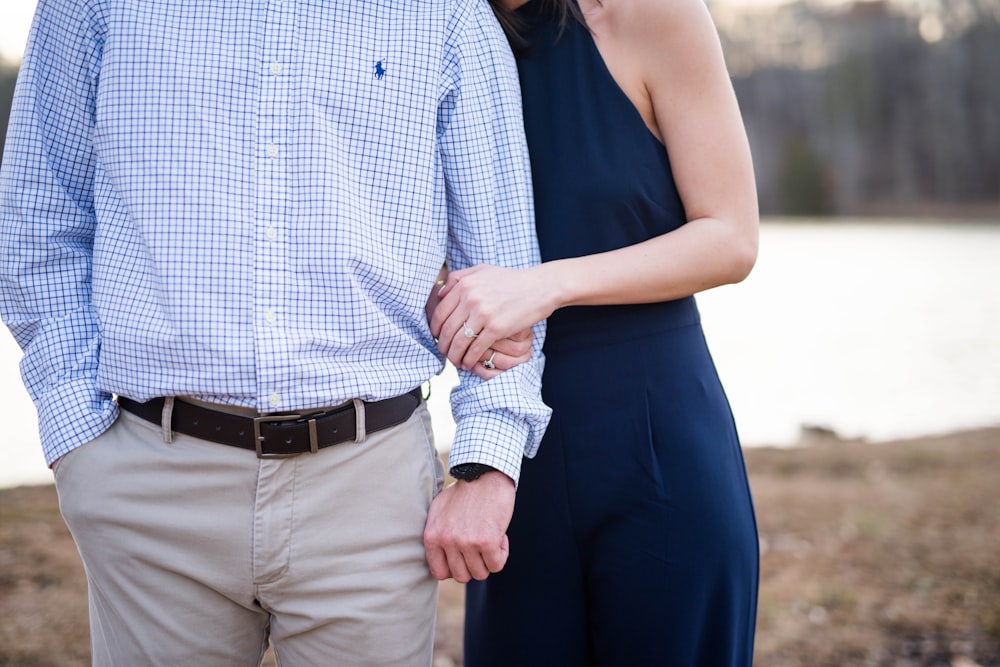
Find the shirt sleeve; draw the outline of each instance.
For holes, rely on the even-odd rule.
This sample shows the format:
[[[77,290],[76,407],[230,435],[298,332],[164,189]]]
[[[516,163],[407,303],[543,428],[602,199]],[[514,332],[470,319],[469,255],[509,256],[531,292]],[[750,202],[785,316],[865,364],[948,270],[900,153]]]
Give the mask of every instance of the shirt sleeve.
[[[485,0],[463,4],[469,14],[446,58],[445,92],[439,114],[439,143],[448,195],[449,235],[448,263],[454,270],[485,263],[520,269],[541,262],[534,222],[530,169],[524,134],[517,69],[507,41]],[[536,325],[532,359],[486,382],[471,373],[459,371],[460,384],[450,396],[456,429],[448,465],[474,462],[490,465],[518,481],[523,456],[533,457],[550,418],[550,410],[541,400],[541,376],[544,360],[541,352],[545,331],[544,322]]]
[[[91,302],[91,273],[95,228],[93,181],[95,163],[93,144],[97,74],[101,44],[90,4],[42,0],[39,4],[19,72],[0,171],[0,303],[0,314],[24,352],[21,369],[25,385],[37,408],[41,440],[48,464],[104,431],[118,416],[112,396],[97,389],[97,373],[100,344],[99,326]]]

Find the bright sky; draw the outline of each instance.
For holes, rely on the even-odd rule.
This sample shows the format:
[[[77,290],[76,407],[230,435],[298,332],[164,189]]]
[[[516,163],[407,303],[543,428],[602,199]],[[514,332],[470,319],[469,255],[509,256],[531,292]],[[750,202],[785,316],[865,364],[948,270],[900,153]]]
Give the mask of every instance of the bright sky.
[[[36,4],[36,0],[1,0],[0,5],[0,60],[8,62],[18,62],[21,57]]]

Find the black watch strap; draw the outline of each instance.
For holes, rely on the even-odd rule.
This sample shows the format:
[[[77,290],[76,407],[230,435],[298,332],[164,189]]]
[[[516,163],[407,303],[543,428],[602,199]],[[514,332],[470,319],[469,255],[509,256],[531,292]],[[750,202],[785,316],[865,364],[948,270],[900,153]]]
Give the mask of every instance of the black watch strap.
[[[486,464],[476,463],[464,463],[452,467],[449,472],[452,477],[457,480],[472,481],[477,479],[485,473],[498,470],[495,468]]]

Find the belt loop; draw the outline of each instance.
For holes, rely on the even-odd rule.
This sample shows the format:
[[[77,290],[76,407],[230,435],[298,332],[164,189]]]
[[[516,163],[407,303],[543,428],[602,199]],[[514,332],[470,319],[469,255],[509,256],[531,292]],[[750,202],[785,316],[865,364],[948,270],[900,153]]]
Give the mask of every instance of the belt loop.
[[[353,402],[355,410],[356,420],[356,435],[355,442],[360,443],[364,441],[366,437],[366,425],[365,402],[358,398],[354,398]]]
[[[164,401],[160,420],[163,440],[167,444],[172,444],[172,413],[174,405],[174,396],[167,396]]]

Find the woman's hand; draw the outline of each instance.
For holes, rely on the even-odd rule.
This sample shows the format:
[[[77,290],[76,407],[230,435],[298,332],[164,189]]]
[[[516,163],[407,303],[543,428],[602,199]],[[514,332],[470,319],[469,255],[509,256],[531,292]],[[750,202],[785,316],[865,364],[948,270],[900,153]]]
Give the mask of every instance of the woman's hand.
[[[425,313],[428,323],[430,323],[435,309],[441,300],[440,293],[447,281],[449,274],[448,266],[445,263],[440,269],[431,292],[425,305]],[[433,335],[437,338],[436,334]]]
[[[484,358],[472,366],[469,370],[484,380],[488,380],[518,365],[527,361],[531,358],[534,339],[534,333],[532,329],[528,328],[509,337],[496,341],[492,347],[488,349]]]
[[[534,335],[533,328],[529,327],[497,342],[487,350],[487,354],[478,364],[474,364],[470,370],[480,377],[486,380],[529,360],[532,354]],[[432,321],[435,309],[442,299],[442,292],[450,275],[447,266],[443,266],[438,275],[433,289],[425,305],[425,310],[428,322]]]
[[[493,355],[493,363],[499,371],[511,367],[512,361],[523,356],[526,332],[535,324],[549,316],[554,308],[549,302],[546,285],[535,276],[536,267],[529,269],[510,269],[486,265],[480,265],[451,273],[439,294],[440,300],[430,320],[432,334],[438,339],[438,348],[457,367],[487,378],[496,376],[496,370],[484,374],[478,370],[489,371],[481,365]]]

